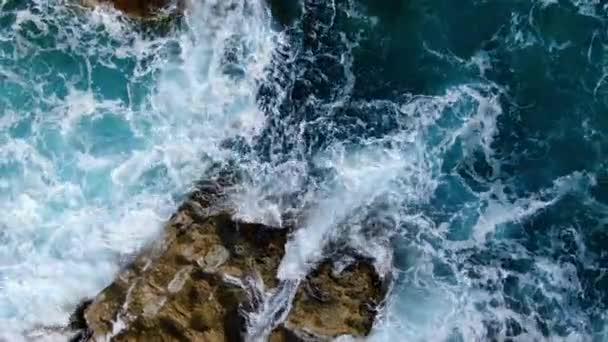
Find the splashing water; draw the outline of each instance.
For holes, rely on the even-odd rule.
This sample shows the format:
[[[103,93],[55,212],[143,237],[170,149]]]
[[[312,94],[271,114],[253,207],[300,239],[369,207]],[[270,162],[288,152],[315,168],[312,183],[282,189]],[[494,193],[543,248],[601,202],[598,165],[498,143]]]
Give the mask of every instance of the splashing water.
[[[37,327],[62,324],[80,298],[93,295],[111,280],[121,262],[158,234],[162,223],[197,181],[220,168],[236,170],[239,181],[226,191],[239,219],[298,228],[288,243],[277,277],[284,283],[250,318],[250,336],[263,336],[289,302],[298,281],[336,246],[353,248],[375,260],[378,270],[394,279],[392,290],[369,339],[376,341],[586,340],[599,342],[607,338],[608,266],[607,110],[606,7],[596,1],[423,1],[303,0],[277,9],[262,1],[235,0],[191,2],[182,21],[167,32],[151,32],[108,8],[85,10],[70,2],[1,0],[0,25],[0,207],[0,328],[0,338],[12,338]]]
[[[171,32],[164,36],[148,35],[122,15],[104,7],[90,11],[59,1],[1,2],[0,56],[0,208],[4,214],[0,220],[0,338],[40,325],[63,325],[71,309],[81,298],[93,295],[113,278],[122,260],[158,234],[160,227],[192,185],[211,164],[230,158],[230,152],[220,146],[222,141],[236,135],[248,139],[263,125],[264,117],[255,102],[256,84],[269,60],[273,42],[266,10],[260,5],[247,5],[241,1],[207,2],[191,7],[185,23],[187,30]],[[222,72],[223,62],[228,54],[237,55],[238,76]]]

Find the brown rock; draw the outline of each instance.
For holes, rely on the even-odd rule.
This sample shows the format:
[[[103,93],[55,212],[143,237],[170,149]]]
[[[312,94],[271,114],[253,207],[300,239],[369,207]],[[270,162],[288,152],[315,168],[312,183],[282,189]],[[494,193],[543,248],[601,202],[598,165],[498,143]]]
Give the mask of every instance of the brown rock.
[[[258,291],[276,288],[279,284],[276,275],[283,254],[288,231],[255,224],[248,224],[234,221],[229,214],[214,212],[210,205],[215,200],[205,197],[205,202],[198,200],[200,193],[195,193],[189,202],[180,208],[167,223],[164,234],[156,243],[143,250],[135,260],[116,276],[115,281],[97,295],[89,305],[85,303],[77,309],[71,321],[71,328],[82,330],[75,336],[82,341],[158,341],[240,341],[244,339],[245,325],[244,312],[257,309],[264,296]],[[378,308],[386,293],[386,286],[368,260],[349,256],[354,262],[339,273],[333,268],[331,260],[326,260],[299,285],[287,319],[276,327],[268,339],[274,342],[303,341],[328,341],[341,335],[366,336],[370,331]]]
[[[225,281],[224,277],[232,276],[238,279],[243,273],[258,272],[266,284],[276,285],[275,272],[282,257],[286,235],[284,231],[253,224],[243,224],[232,221],[228,215],[221,214],[204,219],[197,219],[186,205],[168,223],[162,244],[148,248],[104,290],[100,293],[86,310],[84,315],[94,339],[101,339],[106,336],[114,336],[114,341],[132,341],[207,340],[234,333],[225,329],[228,320],[239,320],[238,307],[245,299],[244,289]],[[236,245],[242,247],[238,254],[233,252]]]
[[[275,341],[296,341],[301,340],[328,341],[343,335],[358,337],[366,336],[370,332],[378,309],[386,293],[386,284],[381,280],[370,262],[360,259],[337,275],[334,271],[330,261],[323,262],[316,270],[311,273],[299,288],[286,321],[274,332],[271,339]]]

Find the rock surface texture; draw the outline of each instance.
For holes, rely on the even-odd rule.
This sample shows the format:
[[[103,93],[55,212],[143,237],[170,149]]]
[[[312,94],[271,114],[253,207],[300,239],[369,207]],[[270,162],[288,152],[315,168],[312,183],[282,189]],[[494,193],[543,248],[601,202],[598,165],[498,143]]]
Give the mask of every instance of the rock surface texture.
[[[276,288],[280,284],[275,276],[284,251],[288,230],[234,221],[229,214],[222,212],[213,214],[200,208],[209,204],[209,198],[199,192],[173,216],[167,224],[162,238],[139,254],[132,263],[116,276],[115,280],[92,300],[83,302],[71,320],[70,326],[78,331],[74,341],[246,341],[247,314],[255,309],[259,294]],[[360,257],[338,272],[330,260],[323,262],[299,284],[290,311],[266,339],[276,342],[285,341],[327,341],[342,335],[365,336],[370,331],[378,308],[384,297],[386,287],[369,262]]]
[[[272,271],[277,268],[282,254],[285,237],[280,231],[266,228],[262,226],[235,223],[226,215],[218,215],[194,221],[189,210],[184,208],[175,215],[167,226],[165,235],[161,243],[143,252],[131,265],[118,275],[114,283],[100,293],[84,314],[94,341],[112,335],[116,341],[148,340],[182,340],[193,341],[238,340],[237,335],[240,331],[239,304],[245,301],[246,295],[239,282],[249,276],[260,276],[268,285],[276,284]]]

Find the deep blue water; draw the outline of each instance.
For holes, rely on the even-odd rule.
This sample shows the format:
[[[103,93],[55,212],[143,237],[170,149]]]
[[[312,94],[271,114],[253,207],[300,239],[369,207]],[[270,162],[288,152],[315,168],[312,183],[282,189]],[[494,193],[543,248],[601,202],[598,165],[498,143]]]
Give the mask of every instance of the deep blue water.
[[[13,338],[40,325],[60,324],[80,298],[94,294],[111,280],[121,261],[158,234],[161,223],[199,179],[229,170],[238,180],[228,192],[239,217],[275,225],[299,227],[289,243],[278,277],[285,280],[298,279],[333,246],[349,245],[376,259],[378,267],[393,277],[393,288],[370,339],[377,341],[562,341],[608,341],[608,5],[595,0],[465,0],[383,0],[219,1],[192,5],[181,23],[168,31],[145,28],[108,9],[90,11],[59,1],[1,1],[0,20],[0,209],[0,326],[11,326],[2,333]]]
[[[276,155],[310,161],[340,145],[342,154],[394,152],[401,162],[396,172],[382,157],[359,160],[347,167],[355,168],[356,185],[346,190],[329,185],[329,196],[338,196],[336,206],[352,206],[337,225],[363,224],[375,231],[363,233],[346,229],[346,233],[386,238],[395,251],[396,283],[383,325],[377,329],[377,339],[436,340],[606,340],[608,293],[608,157],[608,119],[606,74],[607,4],[590,1],[305,1],[303,11],[280,9],[289,41],[286,51],[280,50],[277,77],[261,89],[262,105],[272,108],[271,123],[260,139],[260,153],[272,162]],[[322,189],[331,178],[312,161],[311,176]],[[368,172],[358,162],[375,164],[377,170]],[[339,178],[342,166],[330,163]],[[302,241],[311,240],[310,234],[301,234]],[[365,194],[350,203],[359,191]]]
[[[385,322],[377,330],[379,339],[436,340],[607,340],[608,266],[608,120],[606,72],[607,4],[590,1],[383,1],[339,2],[306,1],[302,16],[288,27],[293,61],[280,70],[292,75],[287,98],[280,102],[275,124],[261,140],[277,135],[281,137],[280,151],[308,158],[330,148],[337,142],[355,150],[377,144],[379,149],[396,151],[407,161],[392,180],[365,178],[386,190],[378,192],[377,203],[366,202],[362,222],[379,221],[382,228],[372,234],[389,235],[390,244],[395,250],[396,283]],[[302,121],[308,124],[297,138],[287,132]],[[382,177],[393,177],[388,169]]]

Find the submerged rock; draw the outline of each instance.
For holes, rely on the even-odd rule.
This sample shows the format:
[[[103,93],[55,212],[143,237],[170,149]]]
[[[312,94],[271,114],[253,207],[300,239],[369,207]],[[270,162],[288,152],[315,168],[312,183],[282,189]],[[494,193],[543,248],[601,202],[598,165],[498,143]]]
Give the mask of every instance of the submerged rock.
[[[131,264],[118,274],[115,280],[92,300],[81,305],[72,317],[70,326],[79,331],[74,340],[90,341],[241,341],[245,339],[247,313],[257,309],[265,292],[280,285],[275,275],[284,253],[284,246],[287,239],[288,230],[234,221],[228,213],[212,213],[208,210],[209,198],[201,198],[199,193],[173,216],[166,226],[162,239],[143,251]],[[268,338],[272,341],[324,341],[343,335],[364,336],[370,331],[377,309],[385,294],[385,286],[369,261],[356,258],[354,263],[340,272],[335,271],[330,260],[325,261],[302,282],[297,290],[290,312]]]
[[[181,13],[184,10],[185,0],[82,0],[83,4],[93,7],[99,4],[109,4],[113,6],[117,9],[135,17],[148,18],[161,12],[165,12],[171,14]]]

